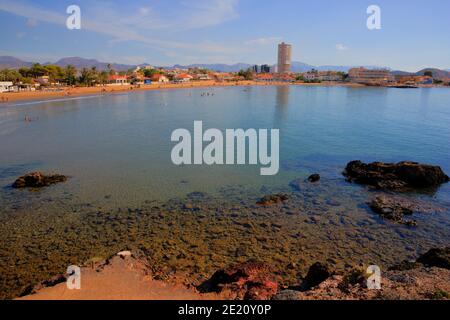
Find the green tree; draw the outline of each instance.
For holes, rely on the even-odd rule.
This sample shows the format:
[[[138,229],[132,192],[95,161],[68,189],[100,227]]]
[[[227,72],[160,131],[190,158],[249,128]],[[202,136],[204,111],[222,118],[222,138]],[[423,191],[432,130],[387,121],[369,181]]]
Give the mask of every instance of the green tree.
[[[115,73],[115,71],[110,63],[108,63],[107,66],[107,68],[109,75],[114,75]]]
[[[64,70],[64,82],[68,85],[75,85],[77,81],[76,77],[77,73],[77,71],[75,67],[71,65],[67,65],[65,69]]]
[[[155,69],[144,69],[143,72],[144,76],[150,78],[154,75],[156,74],[160,74],[164,73],[159,70]]]
[[[15,83],[21,82],[23,80],[23,76],[16,70],[6,69],[2,69],[4,70],[0,70],[0,81],[11,81]]]
[[[101,71],[98,75],[98,82],[101,84],[107,84],[108,82],[109,75],[108,71]]]
[[[59,82],[64,80],[64,74],[63,70],[60,66],[52,65],[48,65],[44,66],[44,68],[46,71],[46,75],[50,76],[49,77],[50,82]]]
[[[48,72],[46,68],[38,63],[35,63],[30,69],[30,75],[34,78],[40,77],[43,76],[48,75]]]
[[[92,86],[95,81],[95,76],[92,71],[92,69],[83,68],[80,75],[79,80],[80,84],[84,85],[85,86]]]
[[[424,72],[424,76],[434,77],[433,76],[433,72],[429,70]]]
[[[246,80],[252,80],[253,78],[253,73],[251,69],[250,68],[246,70],[241,70],[238,72],[238,76],[240,76],[244,78]]]

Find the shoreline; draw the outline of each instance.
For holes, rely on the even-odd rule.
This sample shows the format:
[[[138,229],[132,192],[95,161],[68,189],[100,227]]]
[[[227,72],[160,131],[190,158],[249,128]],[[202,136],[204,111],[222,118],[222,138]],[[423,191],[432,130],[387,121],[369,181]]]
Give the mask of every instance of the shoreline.
[[[140,252],[123,251],[103,261],[85,264],[79,269],[78,288],[69,288],[67,283],[74,283],[67,274],[61,274],[40,283],[29,286],[16,300],[169,300],[261,300],[394,300],[448,300],[450,289],[450,273],[447,256],[450,247],[439,249],[435,248],[422,255],[414,262],[403,261],[383,271],[378,290],[368,287],[370,270],[363,267],[355,268],[343,273],[336,273],[326,264],[318,262],[310,266],[306,275],[298,279],[297,286],[286,287],[280,284],[279,279],[270,266],[257,261],[251,261],[235,264],[219,270],[205,279],[201,285],[187,284],[185,275],[177,273],[166,279],[157,279],[152,271],[152,261]],[[404,281],[405,277],[410,281]]]
[[[170,89],[209,88],[221,87],[250,86],[308,86],[331,87],[366,87],[363,85],[352,83],[335,83],[331,82],[315,83],[297,83],[275,82],[268,83],[264,82],[252,81],[224,82],[210,81],[194,81],[189,83],[185,83],[155,84],[138,86],[128,85],[107,86],[89,87],[67,87],[57,91],[33,91],[4,93],[0,93],[0,106],[8,106],[9,103],[13,102],[50,100],[54,98],[62,98],[79,97],[100,94],[111,94],[138,91],[146,91]]]

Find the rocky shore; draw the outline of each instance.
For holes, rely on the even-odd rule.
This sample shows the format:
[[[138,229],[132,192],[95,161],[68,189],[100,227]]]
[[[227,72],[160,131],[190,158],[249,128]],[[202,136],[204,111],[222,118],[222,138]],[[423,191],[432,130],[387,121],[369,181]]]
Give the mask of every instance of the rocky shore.
[[[304,176],[293,181],[283,189],[263,189],[250,196],[239,188],[223,189],[223,193],[219,198],[202,192],[194,192],[166,203],[150,203],[139,208],[119,209],[112,211],[88,207],[54,212],[40,211],[22,214],[0,226],[0,238],[12,251],[0,250],[0,255],[6,257],[0,264],[4,277],[1,286],[9,290],[3,293],[7,298],[16,297],[21,293],[29,298],[44,297],[41,293],[52,292],[48,299],[120,299],[168,299],[172,297],[156,293],[149,296],[139,294],[133,287],[146,289],[164,287],[173,290],[182,289],[182,299],[203,299],[288,299],[379,299],[397,297],[401,299],[417,298],[422,299],[446,297],[450,280],[448,273],[448,249],[431,251],[414,262],[410,262],[431,247],[447,246],[448,229],[433,229],[433,236],[444,241],[422,241],[432,229],[420,226],[428,220],[427,213],[446,213],[448,209],[439,207],[439,203],[427,200],[430,196],[418,197],[399,191],[374,189],[368,192],[363,188],[341,180],[342,186],[338,186],[325,175]],[[64,271],[64,266],[89,260],[82,273],[92,277],[91,294],[84,291],[65,293],[65,276],[51,277]],[[375,294],[364,287],[365,272],[363,265],[378,264],[383,270],[384,288]],[[49,178],[52,183],[55,176],[33,173],[19,178],[26,188],[33,188],[50,185],[38,182]],[[99,289],[103,281],[120,283],[122,275],[131,273],[127,282],[131,284],[124,293],[118,294],[124,288],[112,286],[106,297]],[[134,254],[104,259],[125,246]],[[397,280],[405,277],[415,278],[405,284]],[[103,270],[114,272],[112,280],[106,280],[111,275]],[[419,173],[423,165],[414,164]],[[32,177],[33,185],[28,184],[27,177]],[[57,224],[52,223],[56,217],[61,221]],[[438,262],[429,262],[428,255]],[[39,286],[24,286],[41,282]],[[410,293],[402,295],[401,289]],[[392,181],[392,173],[386,173]],[[26,197],[26,192],[18,191]]]
[[[318,262],[311,266],[305,277],[298,279],[298,286],[282,287],[277,281],[277,275],[272,272],[270,266],[254,261],[239,264],[217,271],[207,280],[197,287],[184,285],[181,276],[174,276],[164,281],[156,280],[152,274],[151,262],[143,254],[124,251],[106,260],[93,265],[86,266],[81,269],[81,290],[68,290],[66,284],[66,276],[61,275],[26,290],[21,300],[88,300],[105,299],[111,300],[120,299],[161,300],[201,300],[205,299],[238,300],[357,300],[387,299],[392,300],[419,299],[450,300],[450,247],[432,249],[413,262],[405,261],[381,273],[381,290],[368,290],[367,284],[368,275],[363,270],[362,266],[346,273],[335,272],[326,265]]]

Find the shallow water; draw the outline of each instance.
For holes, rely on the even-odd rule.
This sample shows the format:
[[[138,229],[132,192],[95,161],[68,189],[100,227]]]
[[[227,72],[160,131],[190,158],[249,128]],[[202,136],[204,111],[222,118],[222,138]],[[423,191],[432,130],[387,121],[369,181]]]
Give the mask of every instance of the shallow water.
[[[292,284],[314,261],[326,261],[339,269],[358,264],[376,263],[386,266],[401,259],[411,259],[431,247],[450,243],[450,185],[444,185],[434,194],[408,194],[444,208],[440,213],[414,216],[420,225],[413,229],[383,221],[368,209],[366,203],[374,193],[363,187],[345,183],[341,173],[347,162],[357,159],[368,161],[392,161],[411,160],[439,165],[449,174],[450,170],[450,90],[437,88],[410,90],[378,88],[311,87],[281,86],[277,87],[235,87],[152,91],[17,104],[0,108],[0,289],[3,297],[16,295],[26,285],[63,271],[69,264],[80,263],[96,256],[104,257],[126,247],[144,250],[154,263],[155,271],[162,274],[179,271],[188,273],[191,281],[196,283],[218,268],[234,262],[254,258],[270,263],[286,284]],[[170,159],[172,130],[187,127],[192,133],[194,120],[202,120],[205,128],[280,128],[280,172],[276,177],[259,176],[259,166],[174,166]],[[10,186],[17,176],[36,170],[57,172],[71,176],[68,182],[39,191],[12,190]],[[271,208],[255,207],[257,198],[272,192],[287,192],[291,198],[285,203]],[[301,191],[290,189],[289,182],[316,172],[323,176],[319,185],[302,184]],[[201,96],[207,90],[215,95]],[[35,121],[24,122],[25,115]]]

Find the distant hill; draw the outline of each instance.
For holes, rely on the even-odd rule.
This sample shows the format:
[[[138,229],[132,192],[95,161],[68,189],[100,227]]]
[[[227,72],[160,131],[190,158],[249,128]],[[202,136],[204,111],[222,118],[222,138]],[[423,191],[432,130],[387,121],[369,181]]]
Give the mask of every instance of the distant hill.
[[[78,57],[66,57],[54,62],[45,63],[44,65],[53,64],[63,67],[69,65],[73,65],[78,69],[95,67],[99,70],[107,70],[109,63],[115,71],[125,71],[136,68],[136,65],[121,64],[115,63],[101,62],[95,59],[89,59]],[[180,65],[176,65],[169,67],[164,67],[171,69],[176,68],[187,69],[196,67],[197,68],[203,68],[220,72],[236,72],[247,69],[253,66],[253,64],[243,63],[238,63],[234,64],[202,64]],[[292,64],[292,72],[305,72],[310,71],[313,69],[320,71],[335,71],[348,72],[349,69],[360,66],[335,66],[331,65],[317,66],[310,65],[299,61],[294,61]],[[28,67],[32,66],[33,62],[29,62],[10,56],[0,56],[0,69],[8,68],[13,69],[17,69],[21,67]],[[433,72],[433,76],[438,79],[446,78],[450,78],[450,69],[446,70],[442,70],[433,68],[427,68],[415,73],[410,73],[402,71],[391,71],[396,75],[406,75],[411,74],[422,75],[427,71]],[[364,66],[365,68],[372,69],[378,69],[380,68],[391,69],[386,67],[372,66]],[[140,65],[141,66],[145,66],[145,64]]]
[[[20,59],[10,56],[0,56],[0,69],[10,68],[15,69],[17,69],[23,67],[29,67],[33,64],[32,63],[24,61]]]
[[[437,79],[441,79],[450,78],[450,71],[442,70],[434,68],[427,68],[417,72],[416,75],[424,76],[425,72],[430,71],[432,72],[433,78]]]
[[[397,70],[395,70],[390,72],[395,76],[405,76],[414,75],[414,73]]]
[[[71,65],[78,69],[95,67],[99,70],[108,70],[108,63],[104,62],[100,62],[95,59],[88,59],[77,57],[66,57],[68,58],[63,58],[54,63],[52,63],[61,67],[65,67]],[[131,65],[111,63],[112,70],[121,71],[126,71],[136,67],[135,65]]]
[[[238,63],[236,64],[231,64],[233,65],[225,64],[202,64],[180,65],[175,65],[171,67],[166,67],[169,69],[178,68],[182,69],[197,68],[201,68],[215,71],[220,72],[236,72],[250,68],[253,65],[249,64],[243,63]]]

